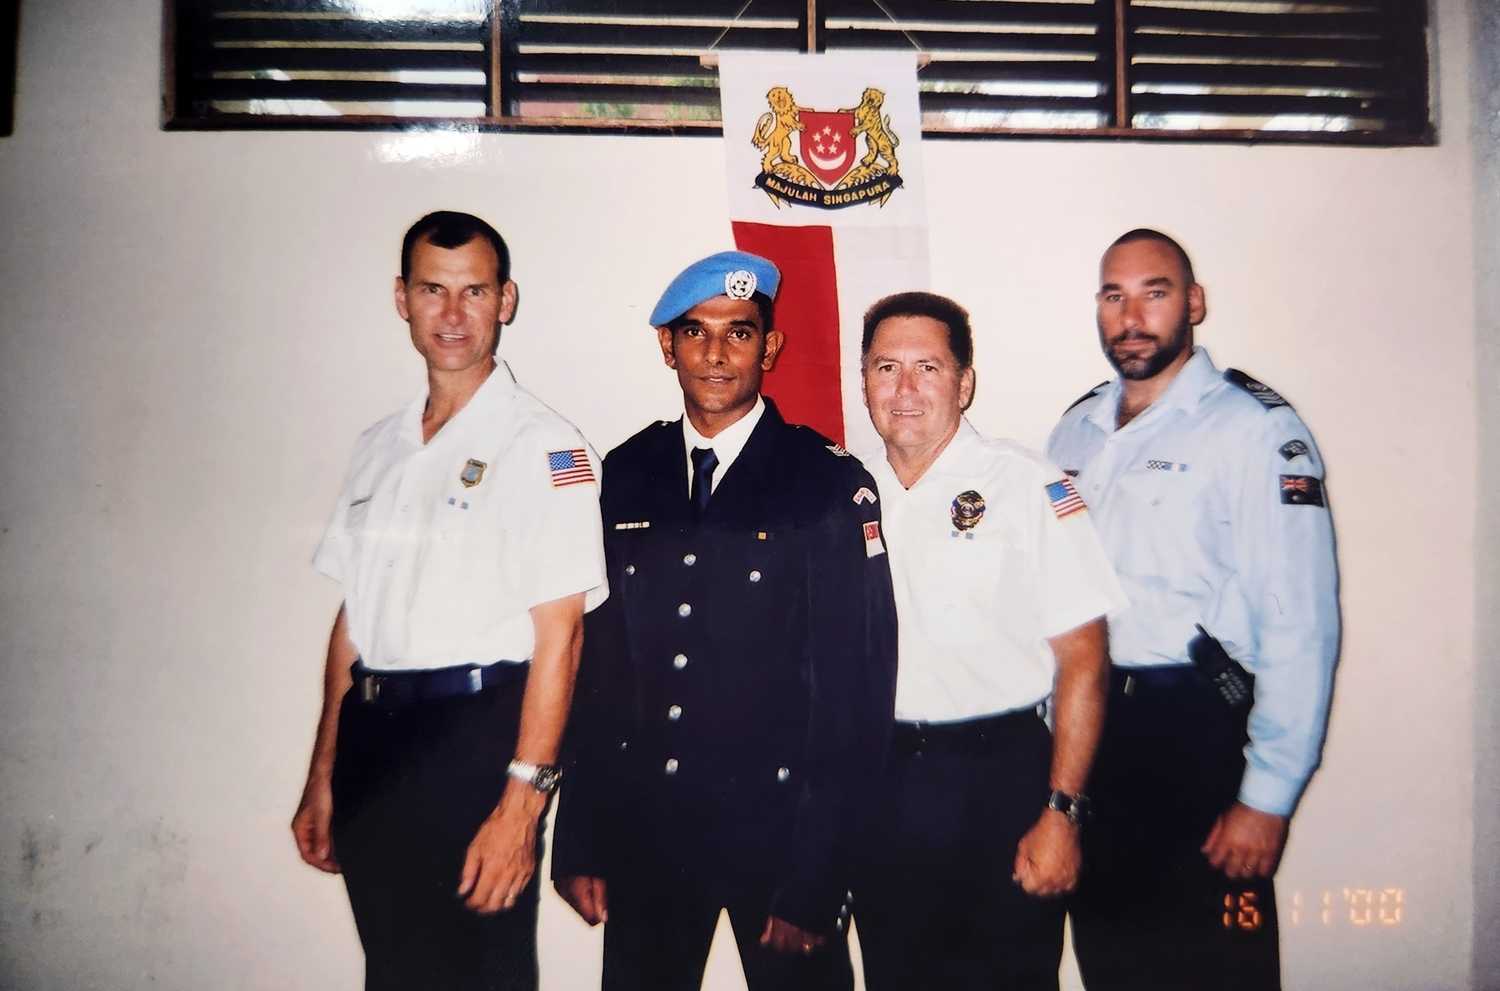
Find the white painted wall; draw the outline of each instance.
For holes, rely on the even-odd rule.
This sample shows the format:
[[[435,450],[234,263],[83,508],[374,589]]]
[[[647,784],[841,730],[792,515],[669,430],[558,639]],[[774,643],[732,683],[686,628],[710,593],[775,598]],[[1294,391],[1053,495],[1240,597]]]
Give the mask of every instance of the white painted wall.
[[[673,378],[660,368],[643,320],[660,286],[685,260],[728,245],[718,140],[515,135],[416,137],[391,134],[166,134],[158,130],[158,0],[24,2],[16,136],[0,140],[0,403],[0,986],[14,989],[355,987],[360,956],[339,883],[299,864],[287,831],[317,710],[321,653],[338,594],[306,565],[357,431],[422,387],[421,372],[389,303],[399,234],[415,216],[438,206],[473,210],[497,222],[513,245],[523,308],[502,349],[524,383],[571,416],[602,451],[652,417],[677,412]],[[1476,420],[1474,206],[1469,107],[1470,3],[1436,2],[1442,145],[1401,150],[1038,142],[929,142],[934,287],[969,304],[979,329],[979,426],[1038,444],[1062,407],[1107,374],[1093,337],[1091,296],[1098,252],[1119,231],[1144,223],[1177,232],[1193,252],[1211,307],[1201,338],[1219,360],[1264,378],[1292,399],[1324,447],[1340,543],[1347,631],[1326,760],[1298,816],[1281,876],[1286,984],[1290,989],[1454,989],[1472,986],[1475,674],[1476,448],[1495,449],[1495,426]],[[597,972],[598,942],[549,893],[542,925],[544,987],[587,988]],[[1353,925],[1342,889],[1404,889],[1400,925]],[[735,964],[720,955],[709,985],[735,988]],[[1334,893],[1328,926],[1317,911],[1321,891]],[[1294,891],[1304,892],[1301,924],[1290,921]]]

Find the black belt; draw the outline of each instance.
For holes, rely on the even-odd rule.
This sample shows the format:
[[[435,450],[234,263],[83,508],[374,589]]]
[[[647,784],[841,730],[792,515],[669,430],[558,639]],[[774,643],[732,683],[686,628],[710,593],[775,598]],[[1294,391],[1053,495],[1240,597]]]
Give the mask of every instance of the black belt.
[[[486,665],[471,664],[431,670],[373,672],[357,661],[351,670],[353,678],[353,697],[360,702],[384,706],[395,706],[467,695],[474,695],[512,680],[524,679],[530,662],[517,663],[502,661]]]
[[[1143,694],[1163,694],[1188,691],[1201,692],[1205,686],[1205,681],[1193,664],[1113,667],[1111,671],[1111,686],[1113,694],[1132,696]]]
[[[1017,734],[1040,720],[1045,710],[1044,703],[991,716],[948,722],[896,721],[892,740],[892,752],[899,756],[912,756],[927,752],[985,755],[1000,751],[1012,741]]]

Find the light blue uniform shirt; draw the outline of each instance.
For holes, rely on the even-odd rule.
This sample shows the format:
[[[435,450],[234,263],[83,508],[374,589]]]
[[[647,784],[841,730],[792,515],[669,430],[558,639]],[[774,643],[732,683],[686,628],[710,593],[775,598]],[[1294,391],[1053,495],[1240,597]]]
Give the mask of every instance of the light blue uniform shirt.
[[[1220,373],[1199,347],[1159,399],[1120,430],[1115,427],[1121,388],[1118,378],[1098,388],[1065,413],[1048,442],[1048,456],[1075,479],[1132,606],[1109,616],[1111,652],[1115,667],[1188,664],[1187,645],[1199,623],[1256,677],[1241,802],[1266,812],[1289,815],[1320,758],[1340,630],[1333,531],[1322,485],[1324,467],[1308,429],[1289,405],[1270,389],[1235,372]]]

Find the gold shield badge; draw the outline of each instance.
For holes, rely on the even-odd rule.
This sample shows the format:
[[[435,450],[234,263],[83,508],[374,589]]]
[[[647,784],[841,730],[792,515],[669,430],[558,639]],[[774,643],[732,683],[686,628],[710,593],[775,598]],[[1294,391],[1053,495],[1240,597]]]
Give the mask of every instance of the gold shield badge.
[[[986,508],[983,497],[975,490],[966,490],[955,497],[951,505],[950,515],[953,525],[958,531],[966,532],[976,527],[983,517]]]
[[[460,474],[460,480],[465,488],[471,488],[480,483],[487,466],[484,462],[469,458]]]

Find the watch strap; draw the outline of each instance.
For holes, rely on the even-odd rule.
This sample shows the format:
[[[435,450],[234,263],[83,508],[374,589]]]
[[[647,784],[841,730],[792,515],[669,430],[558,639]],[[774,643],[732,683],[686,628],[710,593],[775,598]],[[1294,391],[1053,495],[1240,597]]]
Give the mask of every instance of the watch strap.
[[[556,790],[562,771],[555,765],[543,765],[520,760],[511,760],[507,767],[507,775],[528,785],[545,794],[550,794]]]
[[[1081,793],[1074,794],[1054,789],[1050,793],[1047,803],[1047,808],[1062,813],[1075,825],[1082,825],[1089,813],[1091,803],[1087,796]]]

